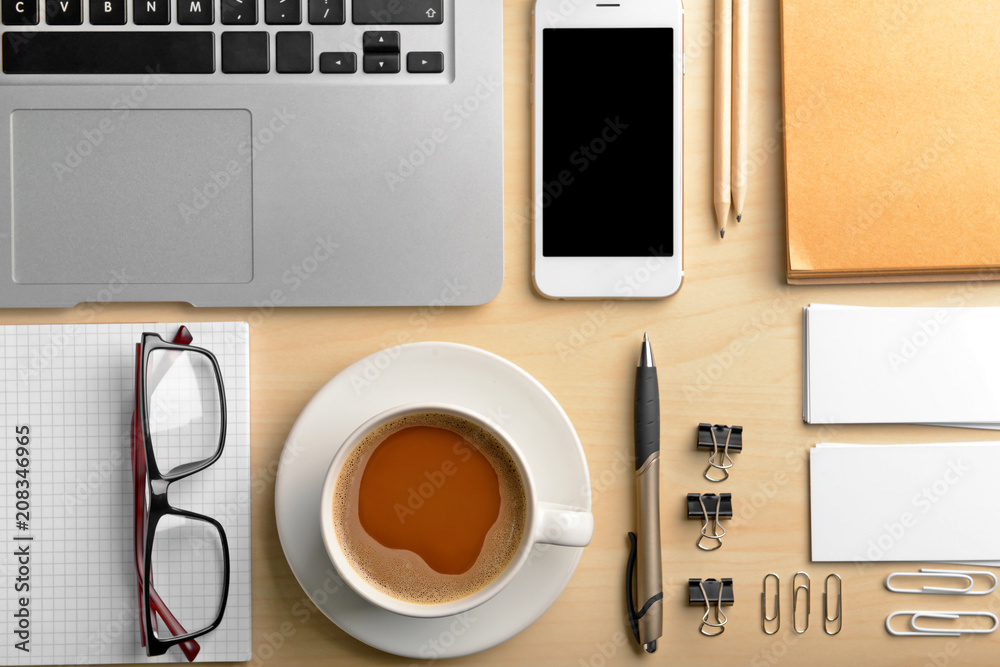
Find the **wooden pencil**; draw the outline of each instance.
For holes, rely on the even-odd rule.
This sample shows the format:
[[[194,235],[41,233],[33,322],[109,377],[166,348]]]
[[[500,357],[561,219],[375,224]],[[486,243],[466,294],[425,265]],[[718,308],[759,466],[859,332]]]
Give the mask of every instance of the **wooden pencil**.
[[[732,122],[732,0],[715,0],[715,69],[714,102],[714,205],[720,237],[724,238],[732,200],[731,184]]]
[[[748,144],[749,122],[749,6],[750,0],[734,0],[733,11],[733,116],[732,147],[732,192],[734,209],[737,223],[741,222],[748,189]]]

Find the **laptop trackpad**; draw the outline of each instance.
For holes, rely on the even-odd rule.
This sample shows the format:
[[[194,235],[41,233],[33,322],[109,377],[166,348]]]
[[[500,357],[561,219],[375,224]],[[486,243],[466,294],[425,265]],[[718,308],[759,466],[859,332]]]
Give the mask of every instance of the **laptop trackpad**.
[[[16,110],[11,115],[13,230],[13,277],[16,282],[40,284],[103,284],[113,280],[130,283],[247,283],[253,278],[252,225],[251,114],[245,110]]]

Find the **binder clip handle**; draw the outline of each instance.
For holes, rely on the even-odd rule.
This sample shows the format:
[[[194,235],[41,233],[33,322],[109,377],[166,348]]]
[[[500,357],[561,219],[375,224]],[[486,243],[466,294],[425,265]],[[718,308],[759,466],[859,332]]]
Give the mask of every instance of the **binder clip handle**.
[[[711,425],[706,423],[700,423],[698,429],[697,449],[711,449],[708,465],[704,472],[704,477],[709,481],[716,483],[725,481],[729,476],[729,469],[735,465],[729,451],[738,452],[742,450],[742,426]],[[721,471],[721,477],[713,477],[713,469]],[[720,451],[720,441],[723,445]]]
[[[703,523],[696,546],[703,551],[713,551],[722,547],[722,538],[726,535],[726,531],[720,522],[721,519],[729,519],[733,518],[732,494],[728,493],[719,494],[709,493],[705,494],[689,493],[687,497],[687,515],[689,519],[701,519]],[[705,540],[715,541],[715,546],[705,546],[701,543]]]
[[[730,606],[734,603],[733,586],[733,581],[730,577],[719,580],[710,578],[705,580],[699,579],[689,579],[689,606],[696,606],[704,605],[705,609],[699,631],[703,636],[714,637],[723,634],[728,619],[723,610],[723,606]]]

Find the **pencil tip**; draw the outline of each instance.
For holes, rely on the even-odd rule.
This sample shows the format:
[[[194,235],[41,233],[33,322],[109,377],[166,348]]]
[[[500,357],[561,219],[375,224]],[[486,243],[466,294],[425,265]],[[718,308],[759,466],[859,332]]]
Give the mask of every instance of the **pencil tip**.
[[[742,214],[737,214],[736,219],[736,220],[739,224],[741,222]]]
[[[649,341],[648,337],[648,333],[644,333],[644,342],[648,342]]]
[[[721,230],[720,233],[720,238],[724,238],[725,234],[725,230]]]

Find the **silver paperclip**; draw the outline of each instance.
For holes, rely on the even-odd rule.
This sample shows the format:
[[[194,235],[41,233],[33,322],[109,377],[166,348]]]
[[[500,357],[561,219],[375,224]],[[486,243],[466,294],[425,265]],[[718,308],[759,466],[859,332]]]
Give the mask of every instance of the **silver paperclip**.
[[[716,623],[710,622],[710,615],[712,614],[713,606],[709,601],[708,595],[705,589],[704,582],[699,582],[699,586],[706,606],[706,610],[702,620],[702,624],[699,630],[704,636],[713,637],[721,635],[725,630],[725,625],[728,620],[722,609],[722,605],[724,585],[720,580],[719,587],[719,593],[717,602],[714,606]],[[717,628],[719,632],[706,632],[706,627]]]
[[[712,482],[722,482],[729,478],[729,469],[733,466],[734,462],[729,453],[729,444],[732,433],[732,428],[727,428],[727,435],[720,463],[716,463],[719,453],[718,443],[715,433],[715,427],[708,429],[710,430],[713,446],[712,454],[709,459],[709,464],[704,473],[705,478]],[[723,476],[719,478],[714,478],[710,476],[712,468],[722,470]]]
[[[721,548],[722,544],[722,537],[726,536],[726,531],[722,526],[719,519],[719,512],[722,505],[722,496],[718,497],[716,500],[714,519],[710,517],[704,502],[705,494],[700,494],[699,501],[704,519],[704,523],[701,531],[701,535],[696,543],[697,548],[707,551],[711,551]],[[713,540],[717,541],[716,546],[710,547],[706,547],[701,544],[703,539]],[[707,534],[711,522],[713,526],[712,534]]]
[[[989,612],[961,611],[898,611],[889,615],[886,620],[886,628],[889,633],[895,636],[955,637],[965,634],[988,634],[994,632],[1000,625],[997,616]],[[923,619],[946,620],[956,620],[961,617],[976,617],[987,618],[992,621],[992,626],[987,629],[965,628],[947,629],[927,627],[919,624],[919,620]],[[909,625],[912,630],[899,631],[892,628],[892,619],[900,615],[907,615],[911,616]]]
[[[798,635],[803,633],[809,628],[809,617],[811,610],[811,581],[809,576],[806,572],[799,571],[793,576],[792,583],[792,611],[793,629]],[[805,592],[805,626],[800,630],[798,626],[797,612],[798,594],[801,589]],[[800,576],[805,577],[806,583],[797,585],[797,581]]]
[[[903,593],[954,595],[986,595],[992,593],[997,587],[998,581],[996,576],[988,571],[970,571],[922,568],[919,572],[895,572],[888,575],[885,581],[885,586],[890,592]],[[892,579],[896,577],[935,578],[949,580],[959,580],[961,587],[924,586],[920,588],[899,588],[892,585]],[[975,576],[981,576],[990,580],[991,584],[988,589],[979,591],[972,591]]]
[[[843,586],[841,577],[837,574],[831,574],[826,577],[824,585],[823,602],[823,611],[824,619],[823,628],[825,633],[832,636],[838,634],[843,627],[842,608]],[[838,580],[836,610],[834,617],[829,617],[828,605],[829,583],[832,577]],[[831,624],[836,624],[836,631],[830,631]]]
[[[773,573],[768,573],[763,579],[763,589],[761,595],[761,605],[762,627],[763,632],[768,635],[774,635],[780,630],[780,581],[778,575]],[[773,577],[775,582],[774,605],[774,612],[773,616],[768,616],[766,609],[766,603],[767,583],[768,579]],[[777,622],[773,631],[768,631],[767,623]]]

